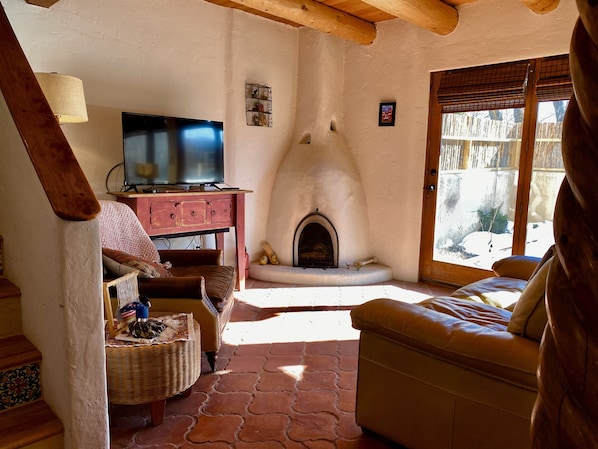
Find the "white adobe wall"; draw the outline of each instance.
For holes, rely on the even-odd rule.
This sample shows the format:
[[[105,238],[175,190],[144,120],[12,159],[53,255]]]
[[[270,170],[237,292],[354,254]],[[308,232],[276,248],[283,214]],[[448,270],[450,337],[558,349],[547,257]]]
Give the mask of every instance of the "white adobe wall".
[[[63,128],[96,194],[106,198],[105,178],[111,167],[122,161],[121,111],[128,111],[220,120],[225,122],[225,175],[227,183],[254,191],[246,196],[247,224],[246,239],[249,253],[261,251],[261,242],[264,238],[271,188],[278,165],[288,145],[294,122],[297,75],[297,30],[291,27],[198,0],[169,0],[151,2],[140,0],[89,2],[62,0],[49,9],[31,6],[20,0],[3,0],[8,16],[35,71],[55,71],[76,76],[83,80],[90,122],[78,126],[68,125]],[[273,128],[247,126],[245,122],[245,82],[268,83],[273,89]],[[233,263],[233,232],[227,235],[227,262]]]
[[[344,100],[344,121],[350,146],[355,155],[366,193],[374,252],[381,262],[391,266],[396,279],[414,281],[418,279],[420,237],[428,113],[429,89],[429,72],[447,69],[479,65],[557,54],[568,53],[571,32],[578,15],[574,1],[561,0],[559,7],[552,13],[542,16],[533,13],[519,0],[482,0],[462,6],[459,23],[453,34],[442,37],[397,20],[377,24],[378,36],[371,46],[366,47],[350,44],[345,45]],[[378,104],[385,100],[397,100],[396,126],[378,128]]]
[[[65,428],[66,448],[108,447],[108,423],[103,338],[103,315],[101,297],[101,263],[98,227],[96,221],[72,222],[61,220],[53,213],[3,98],[0,94],[0,158],[3,162],[0,166],[0,232],[4,239],[4,255],[6,274],[10,281],[20,288],[23,319],[23,332],[42,354],[41,368],[43,397],[61,419]]]
[[[250,251],[263,240],[271,187],[277,166],[289,142],[294,116],[297,58],[297,31],[293,28],[196,0],[165,0],[160,2],[108,0],[100,2],[60,1],[49,9],[32,6],[21,0],[3,0],[2,4],[34,71],[55,71],[76,76],[83,80],[89,115],[89,123],[62,127],[97,197],[106,197],[104,183],[109,169],[122,160],[120,111],[134,111],[223,120],[226,127],[226,176],[228,183],[255,191],[247,196],[248,217],[247,240]],[[0,232],[5,238],[8,273],[24,291],[25,329],[44,356],[43,381],[46,398],[66,425],[66,447],[80,449],[109,447],[104,374],[103,338],[90,323],[101,318],[99,238],[95,221],[88,225],[55,223],[31,169],[12,154],[23,151],[18,142],[6,141],[6,132],[2,126],[2,160],[11,162],[0,167]],[[247,81],[269,83],[273,89],[274,128],[246,127],[244,88]],[[39,296],[44,302],[42,307],[36,306]]]

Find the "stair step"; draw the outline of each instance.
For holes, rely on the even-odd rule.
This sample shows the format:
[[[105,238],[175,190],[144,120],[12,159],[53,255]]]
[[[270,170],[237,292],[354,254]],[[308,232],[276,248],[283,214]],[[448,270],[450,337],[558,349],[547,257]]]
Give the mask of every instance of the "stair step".
[[[6,278],[0,278],[0,298],[15,297],[20,297],[21,293],[19,288],[12,283]]]
[[[26,364],[37,363],[41,360],[41,354],[29,340],[24,335],[16,335],[0,339],[0,372],[8,368],[21,366]]]
[[[40,400],[2,413],[0,413],[0,448],[6,449],[41,448],[62,448],[64,429],[62,423],[51,409],[44,401]]]
[[[13,335],[17,335],[22,333],[21,300],[21,293],[19,288],[13,284],[7,279],[2,278],[0,281],[0,338]]]
[[[42,397],[40,377],[40,368],[41,354],[31,343],[27,338],[20,335],[0,339],[0,377],[2,381],[0,385],[0,416],[13,408],[18,408],[34,401],[38,401]]]

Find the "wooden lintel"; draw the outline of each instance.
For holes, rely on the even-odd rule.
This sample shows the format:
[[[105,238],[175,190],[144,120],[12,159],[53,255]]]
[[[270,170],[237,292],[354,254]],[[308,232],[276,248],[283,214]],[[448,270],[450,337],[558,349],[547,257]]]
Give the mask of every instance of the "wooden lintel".
[[[457,9],[440,0],[364,0],[365,3],[403,20],[440,35],[444,35],[448,34],[454,30],[458,22],[458,14]]]
[[[53,5],[59,1],[60,0],[26,0],[26,3],[33,5],[42,7],[49,8]]]
[[[545,14],[550,12],[557,8],[559,4],[560,0],[521,0],[527,7],[535,13],[540,14]]]
[[[376,37],[376,29],[373,23],[362,20],[314,0],[231,0],[238,4],[309,27],[362,45],[370,45]]]

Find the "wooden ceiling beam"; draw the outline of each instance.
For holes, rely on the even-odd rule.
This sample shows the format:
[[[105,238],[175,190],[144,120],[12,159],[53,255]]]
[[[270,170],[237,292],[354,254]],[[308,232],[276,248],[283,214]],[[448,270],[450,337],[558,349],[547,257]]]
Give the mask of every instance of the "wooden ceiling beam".
[[[538,14],[545,14],[550,12],[557,8],[560,0],[521,0],[529,9]]]
[[[364,2],[391,15],[440,35],[446,35],[453,31],[458,22],[458,13],[456,8],[447,4],[440,0],[364,0]]]
[[[370,45],[376,37],[376,29],[373,23],[360,19],[328,6],[314,0],[232,0],[234,3],[293,22],[363,45]]]

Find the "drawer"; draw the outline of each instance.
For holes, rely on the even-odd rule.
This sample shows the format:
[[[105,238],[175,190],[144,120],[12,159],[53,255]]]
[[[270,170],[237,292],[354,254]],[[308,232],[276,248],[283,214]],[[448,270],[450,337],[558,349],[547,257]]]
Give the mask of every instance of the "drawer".
[[[178,207],[181,203],[174,201],[156,201],[150,203],[150,226],[152,230],[162,230],[174,228],[180,225],[180,222],[178,214]]]
[[[232,205],[232,200],[231,196],[226,198],[222,198],[214,199],[209,201],[210,207],[211,224],[217,224],[227,226],[234,226],[233,222]]]
[[[204,224],[209,223],[208,218],[208,204],[206,200],[195,200],[193,201],[185,201],[181,203],[181,224],[184,226],[195,226]]]

